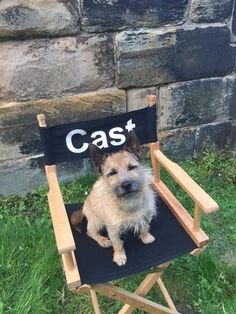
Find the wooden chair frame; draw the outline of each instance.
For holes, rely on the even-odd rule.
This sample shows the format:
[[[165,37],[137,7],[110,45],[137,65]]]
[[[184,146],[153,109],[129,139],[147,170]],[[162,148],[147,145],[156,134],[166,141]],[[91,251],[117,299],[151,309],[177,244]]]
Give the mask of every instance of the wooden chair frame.
[[[108,283],[94,284],[89,285],[85,284],[81,285],[79,270],[74,256],[75,244],[68,219],[57,177],[55,165],[45,166],[45,169],[49,187],[48,198],[49,204],[58,251],[62,258],[63,265],[67,283],[69,289],[76,293],[89,293],[94,307],[95,314],[101,313],[96,295],[96,291],[108,297],[122,302],[125,304],[118,314],[126,314],[131,313],[136,308],[144,310],[145,312],[159,314],[164,313],[178,313],[162,281],[161,276],[163,272],[168,266],[170,262],[158,266],[158,269],[151,270],[134,293],[132,293]],[[153,184],[160,196],[165,202],[186,231],[199,248],[190,253],[195,256],[200,254],[203,249],[207,246],[209,238],[200,227],[201,216],[203,211],[208,214],[218,210],[218,205],[181,167],[167,158],[161,151],[158,142],[150,144],[150,151],[153,168]],[[160,170],[161,166],[165,169],[189,196],[195,203],[194,215],[193,219],[160,178]],[[154,285],[157,283],[169,307],[166,307],[146,299],[145,296]],[[37,116],[40,127],[46,127],[45,119],[45,115],[41,114]],[[156,96],[152,95],[148,97],[150,107],[156,103]]]

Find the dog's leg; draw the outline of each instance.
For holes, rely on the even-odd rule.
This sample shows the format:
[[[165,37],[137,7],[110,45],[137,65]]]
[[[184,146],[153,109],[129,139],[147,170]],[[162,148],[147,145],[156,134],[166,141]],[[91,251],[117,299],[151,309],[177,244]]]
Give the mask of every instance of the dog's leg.
[[[149,244],[155,241],[155,237],[149,232],[149,226],[150,225],[146,224],[145,225],[141,227],[140,231],[139,236],[141,240],[144,244]]]
[[[100,235],[100,231],[97,227],[97,226],[88,222],[87,228],[87,232],[88,236],[89,236],[93,239],[102,247],[107,248],[112,246],[112,244],[109,238],[105,237]]]
[[[126,264],[127,259],[125,251],[123,246],[123,242],[121,241],[120,236],[118,232],[110,228],[108,228],[108,231],[109,237],[111,240],[114,251],[113,257],[113,261],[119,266],[122,266]]]

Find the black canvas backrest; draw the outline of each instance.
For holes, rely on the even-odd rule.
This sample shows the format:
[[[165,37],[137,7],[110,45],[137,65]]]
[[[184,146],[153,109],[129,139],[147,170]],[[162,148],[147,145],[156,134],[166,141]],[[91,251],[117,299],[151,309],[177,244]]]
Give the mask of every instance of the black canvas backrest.
[[[43,147],[46,165],[52,165],[62,162],[80,159],[89,157],[90,155],[88,147],[89,143],[93,143],[104,150],[109,153],[115,152],[123,148],[128,131],[134,130],[141,144],[145,144],[157,141],[156,122],[156,104],[145,108],[109,117],[94,120],[71,123],[49,127],[40,127],[40,135]]]

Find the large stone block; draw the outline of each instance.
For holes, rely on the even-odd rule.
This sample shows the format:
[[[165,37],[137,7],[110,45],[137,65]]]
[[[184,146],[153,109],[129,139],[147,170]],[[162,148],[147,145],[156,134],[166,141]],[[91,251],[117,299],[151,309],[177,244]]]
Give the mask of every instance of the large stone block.
[[[186,159],[187,158],[197,157],[204,149],[215,146],[218,150],[224,148],[228,143],[230,139],[230,135],[232,138],[231,125],[231,121],[223,121],[221,122],[216,122],[195,127],[185,127],[173,130],[163,131],[159,133],[159,139],[161,147],[166,154],[172,159],[177,161]]]
[[[182,128],[173,130],[163,131],[158,134],[158,137],[161,145],[161,149],[166,153],[168,157],[175,161],[178,161],[183,160],[187,158],[191,158],[193,156],[194,152],[194,147],[195,135],[196,129],[193,127],[185,127],[187,128]]]
[[[30,160],[24,160],[18,159],[20,160],[12,160],[0,161],[0,175],[1,195],[16,194],[20,194],[31,191],[38,186],[42,185],[46,185],[46,180],[42,170],[37,167],[33,166],[33,168]]]
[[[185,14],[189,0],[164,1],[160,0],[156,1],[150,0],[132,1],[134,0],[113,0],[109,1],[83,0],[83,9],[82,28],[89,32],[98,32],[122,30],[128,27],[134,28],[141,27],[157,27],[162,25],[179,23],[185,21]]]
[[[160,129],[167,129],[195,125],[205,124],[210,122],[217,121],[227,118],[230,118],[231,114],[231,103],[235,101],[235,95],[236,90],[235,86],[236,82],[236,76],[227,76],[224,78],[218,78],[202,79],[172,84],[165,86],[159,88],[159,125]]]
[[[227,76],[223,79],[224,84],[223,94],[223,98],[222,102],[226,105],[224,106],[228,106],[229,113],[229,117],[231,120],[236,119],[236,76],[234,73],[233,75]]]
[[[233,13],[231,21],[231,40],[232,42],[236,42],[236,11],[235,6],[236,8],[235,2],[234,4]]]
[[[126,96],[125,91],[113,89],[107,89],[94,93],[88,93],[59,99],[43,100],[39,100],[17,103],[4,103],[0,104],[0,160],[13,159],[36,155],[42,153],[42,148],[40,142],[36,115],[42,113],[46,113],[46,124],[53,125],[70,122],[80,121],[104,117],[120,113],[126,111]]]
[[[159,84],[215,76],[222,76],[232,72],[234,65],[233,49],[229,46],[230,34],[229,29],[224,25],[218,24],[216,25],[193,25],[174,27],[169,27],[158,29],[142,29],[138,31],[126,31],[119,33],[116,37],[117,69],[117,84],[121,88],[153,86]]]
[[[204,149],[211,146],[215,146],[219,150],[223,148],[227,144],[230,139],[231,127],[231,122],[229,121],[225,121],[221,122],[216,122],[198,127],[196,130],[195,138],[194,151],[194,155],[196,156]]]
[[[0,44],[0,100],[22,100],[59,97],[66,95],[95,90],[112,86],[114,82],[114,56],[113,37],[109,35],[104,35],[90,36],[65,37],[58,39],[44,39],[21,42],[5,42]]]
[[[0,179],[1,193],[2,195],[15,194],[23,194],[27,192],[30,192],[34,189],[40,186],[46,186],[47,182],[45,174],[42,165],[42,157],[40,158],[20,159],[14,160],[0,161]],[[82,176],[88,175],[89,168],[87,163],[83,159],[82,161],[78,161],[70,162],[60,164],[57,166],[57,170],[59,181],[64,182],[75,179]]]
[[[231,126],[230,139],[230,145],[233,151],[236,153],[236,120],[235,120],[231,122]]]
[[[190,20],[194,22],[201,23],[218,22],[222,22],[229,19],[232,13],[233,2],[235,1],[231,0],[219,0],[221,1],[213,0],[192,0],[190,8]]]
[[[48,1],[42,0],[0,0],[0,37],[4,38],[27,37],[43,36],[68,35],[74,34],[79,30],[78,23],[79,18],[78,15],[78,3],[74,0],[52,0]]]
[[[136,110],[139,109],[147,107],[149,104],[148,95],[156,95],[157,97],[157,93],[158,91],[156,87],[152,87],[148,88],[144,88],[132,89],[127,90],[127,103],[128,111]]]

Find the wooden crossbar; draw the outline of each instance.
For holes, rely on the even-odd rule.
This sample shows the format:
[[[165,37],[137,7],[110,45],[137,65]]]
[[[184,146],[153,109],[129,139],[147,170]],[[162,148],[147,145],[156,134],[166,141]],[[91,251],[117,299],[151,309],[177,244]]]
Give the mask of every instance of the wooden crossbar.
[[[143,297],[146,296],[151,289],[160,277],[162,274],[164,270],[165,269],[169,266],[170,262],[167,262],[158,266],[158,269],[163,270],[163,271],[156,272],[154,273],[148,274],[135,291],[134,294],[138,295]],[[118,314],[131,314],[134,309],[135,308],[128,304],[125,304]]]
[[[150,290],[154,285],[162,273],[163,272],[160,272],[156,273],[147,275],[145,279],[142,282],[139,287],[135,290],[134,294],[144,297]],[[135,308],[128,304],[125,304],[122,309],[117,313],[120,314],[131,314],[134,309]]]
[[[96,284],[91,286],[92,289],[108,297],[122,302],[126,304],[128,304],[135,308],[146,311],[147,313],[154,314],[177,314],[177,312],[173,310],[161,305],[130,292],[127,291],[123,289],[112,285],[113,284],[107,283],[103,283],[105,284]]]
[[[157,282],[162,293],[169,307],[177,313],[177,310],[167,290],[161,278],[159,277],[157,280]]]
[[[166,313],[179,314],[161,278],[163,271],[167,268],[170,263],[169,262],[164,264],[158,267],[164,270],[159,272],[148,274],[144,279],[134,293],[132,293],[108,283],[91,285],[84,285],[77,289],[77,293],[82,293],[89,292],[91,297],[95,313],[96,314],[101,314],[96,294],[97,291],[106,296],[117,300],[126,303],[118,313],[119,314],[131,314],[135,308],[141,309],[148,313],[155,313],[157,314],[162,313]],[[151,301],[144,298],[155,284],[158,284],[163,296],[168,304],[169,308],[166,307]]]

